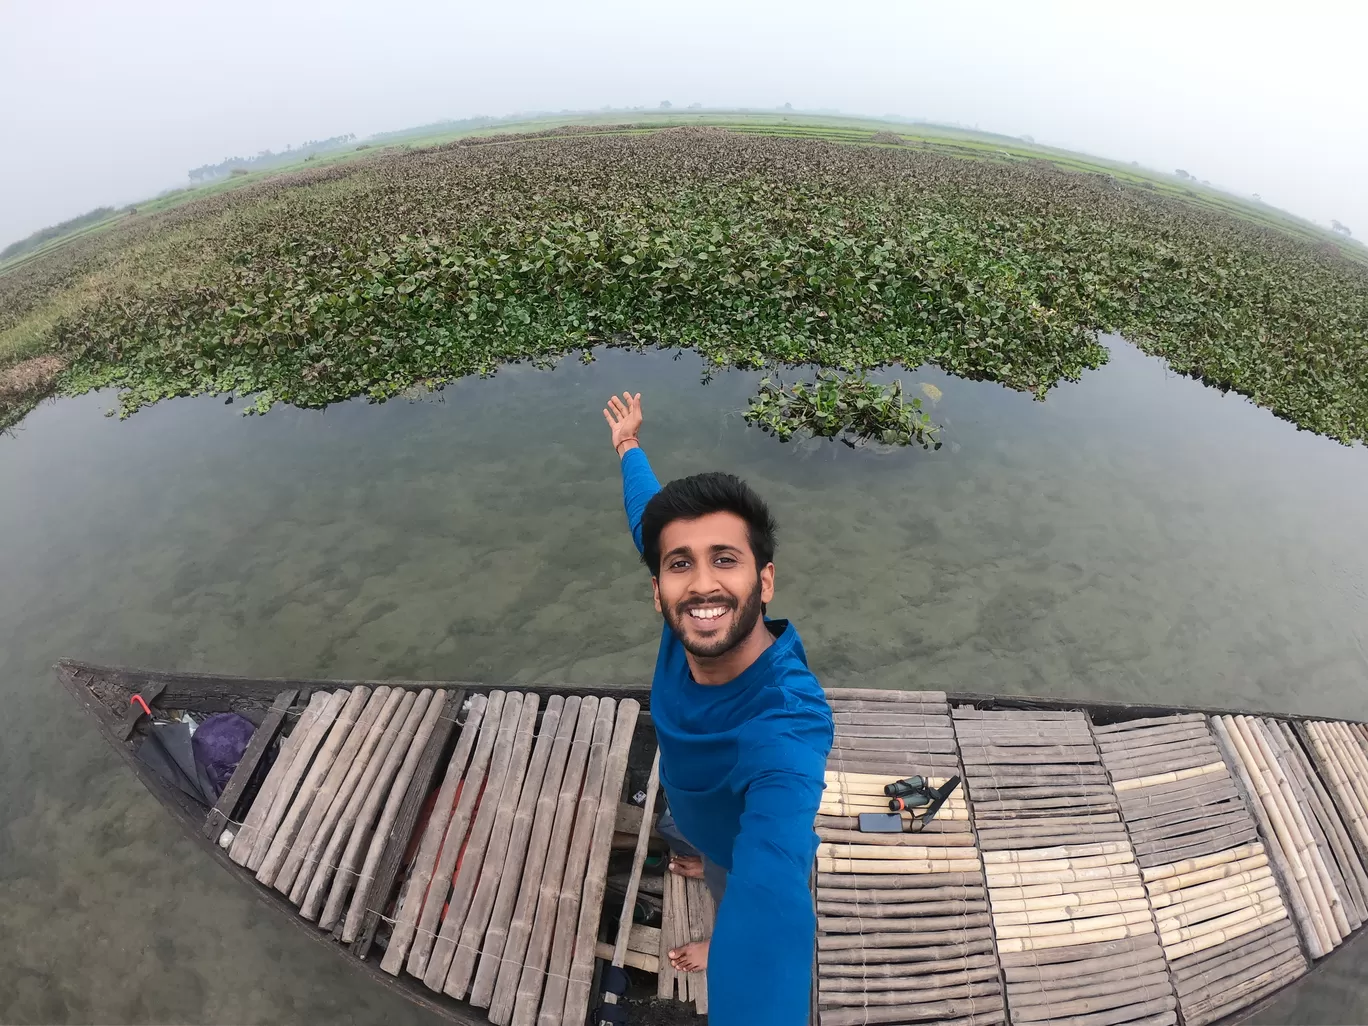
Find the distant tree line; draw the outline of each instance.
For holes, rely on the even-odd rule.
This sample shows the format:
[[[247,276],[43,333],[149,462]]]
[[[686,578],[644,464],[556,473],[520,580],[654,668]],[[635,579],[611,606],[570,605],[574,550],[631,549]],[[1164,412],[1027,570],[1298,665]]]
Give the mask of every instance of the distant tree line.
[[[345,146],[356,139],[354,132],[321,140],[311,140],[298,147],[287,147],[286,151],[275,153],[268,149],[251,158],[229,157],[216,164],[208,164],[189,170],[188,175],[192,182],[201,183],[227,177],[235,171],[244,172],[269,168],[320,152]]]
[[[43,228],[22,239],[10,244],[0,251],[0,260],[5,260],[33,250],[53,239],[104,219],[115,213],[115,208],[104,206],[51,226]]]

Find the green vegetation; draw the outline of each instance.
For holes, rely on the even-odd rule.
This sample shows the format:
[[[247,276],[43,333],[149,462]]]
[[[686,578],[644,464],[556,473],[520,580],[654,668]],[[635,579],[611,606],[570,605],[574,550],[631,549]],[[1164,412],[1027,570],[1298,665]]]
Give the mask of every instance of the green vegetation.
[[[921,409],[921,399],[905,400],[900,379],[884,386],[870,380],[864,373],[843,375],[830,371],[818,371],[815,382],[787,386],[766,376],[759,384],[758,394],[751,399],[744,420],[785,442],[804,432],[814,437],[838,439],[852,448],[866,441],[899,446],[918,443],[924,448],[941,448],[936,438],[938,429]]]
[[[33,251],[53,240],[70,235],[81,229],[106,220],[116,214],[113,207],[100,207],[78,216],[37,231],[0,249],[0,261],[4,261]]]
[[[247,175],[0,273],[0,367],[43,353],[61,360],[66,391],[117,385],[125,412],[167,396],[205,392],[253,395],[258,411],[280,402],[316,406],[361,394],[377,399],[526,358],[544,363],[597,344],[690,346],[716,366],[821,366],[851,373],[888,364],[931,365],[1044,396],[1051,387],[1107,360],[1096,331],[1119,331],[1181,372],[1239,391],[1301,426],[1347,442],[1368,439],[1368,268],[1304,222],[1229,197],[1063,156],[1047,161],[1039,148],[951,130],[914,136],[905,125],[732,116],[735,131],[585,123],[535,136],[510,132],[423,149],[380,149],[327,156],[290,175]],[[807,386],[805,397],[761,391],[758,416],[772,429],[789,424],[809,399],[824,417],[833,402],[888,400],[910,441],[927,441],[917,407],[863,391],[860,376]],[[854,437],[880,437],[887,424],[851,422]],[[899,142],[874,142],[874,128],[898,132]]]

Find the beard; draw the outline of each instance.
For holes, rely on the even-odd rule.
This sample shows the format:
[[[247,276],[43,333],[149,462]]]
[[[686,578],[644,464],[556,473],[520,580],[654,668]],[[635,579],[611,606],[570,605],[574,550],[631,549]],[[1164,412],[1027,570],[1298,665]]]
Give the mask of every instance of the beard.
[[[758,577],[753,588],[741,603],[728,594],[703,600],[691,599],[676,604],[673,608],[665,606],[664,620],[689,653],[698,658],[714,658],[722,655],[734,648],[752,632],[762,613],[761,584]],[[732,611],[732,624],[722,636],[703,639],[691,637],[690,630],[694,622],[689,613],[691,608],[725,606]]]

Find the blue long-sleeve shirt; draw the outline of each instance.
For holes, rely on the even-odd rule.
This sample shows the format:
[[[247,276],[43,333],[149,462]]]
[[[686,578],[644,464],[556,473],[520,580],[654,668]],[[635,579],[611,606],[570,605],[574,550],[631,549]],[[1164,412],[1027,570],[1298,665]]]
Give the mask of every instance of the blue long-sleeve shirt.
[[[813,825],[823,787],[825,764],[833,739],[832,715],[821,688],[809,668],[796,628],[784,621],[766,621],[776,640],[754,663],[733,680],[723,685],[700,685],[692,679],[683,645],[667,624],[663,628],[651,694],[651,711],[661,754],[661,781],[678,827],[691,844],[729,873],[714,927],[708,961],[709,1019],[712,1026],[804,1026],[808,1022],[816,923],[810,888],[810,875],[817,843]],[[638,551],[642,548],[641,520],[647,501],[661,489],[643,450],[630,449],[622,459],[624,506]]]

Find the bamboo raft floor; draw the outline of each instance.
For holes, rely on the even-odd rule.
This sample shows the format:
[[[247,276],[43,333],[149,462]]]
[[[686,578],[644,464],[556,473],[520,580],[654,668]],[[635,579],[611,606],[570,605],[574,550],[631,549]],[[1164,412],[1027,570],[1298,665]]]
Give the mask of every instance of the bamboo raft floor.
[[[1368,727],[1354,722],[907,691],[832,689],[834,741],[815,824],[813,1023],[819,1026],[908,1023],[971,1026],[1066,1021],[1083,1026],[1202,1026],[1239,1022],[1363,931],[1368,917]],[[220,863],[314,938],[346,954],[367,975],[454,1022],[582,1026],[598,999],[598,966],[613,956],[622,899],[606,889],[624,800],[645,785],[656,748],[644,689],[519,687],[399,682],[268,681],[111,669],[64,661],[58,675],[148,787]],[[707,1010],[706,980],[669,969],[665,950],[708,935],[714,910],[705,886],[666,874],[652,878],[666,917],[660,927],[632,926],[618,953],[634,976],[630,1003],[646,1022],[683,1022]],[[250,746],[216,806],[207,811],[135,758],[147,722],[129,703],[136,694],[157,713],[238,711],[257,726]],[[862,833],[858,815],[888,809],[882,786],[910,774],[963,781],[932,822],[904,812],[902,833]]]

